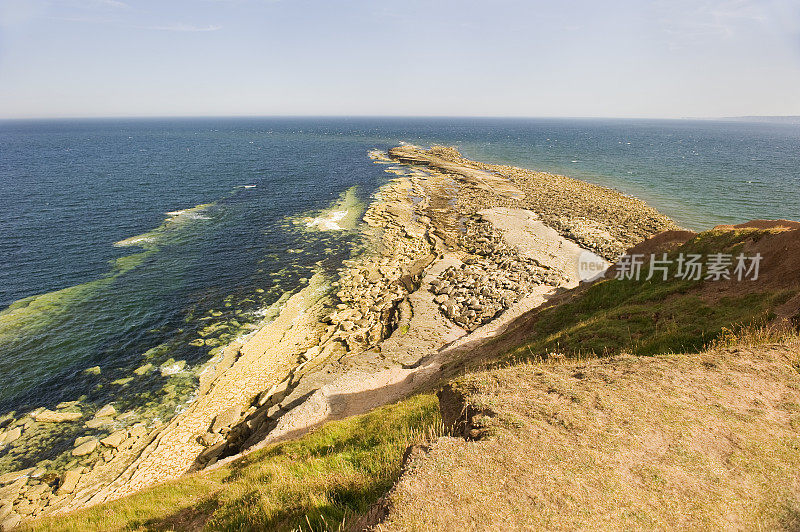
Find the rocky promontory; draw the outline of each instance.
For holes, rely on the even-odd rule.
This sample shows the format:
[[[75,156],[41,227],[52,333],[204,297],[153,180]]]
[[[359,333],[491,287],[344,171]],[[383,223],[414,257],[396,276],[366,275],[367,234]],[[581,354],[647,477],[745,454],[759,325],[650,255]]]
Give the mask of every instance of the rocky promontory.
[[[73,449],[74,468],[57,474],[37,470],[10,472],[0,477],[3,519],[11,524],[25,518],[56,514],[115,499],[192,471],[217,467],[272,442],[297,436],[329,420],[351,416],[404,397],[428,383],[458,347],[497,335],[516,316],[543,303],[556,292],[578,285],[577,257],[586,250],[612,261],[630,246],[658,232],[676,227],[673,222],[642,202],[615,191],[561,176],[468,160],[453,148],[401,146],[385,152],[374,150],[369,156],[391,176],[366,210],[359,228],[365,251],[345,263],[335,280],[317,274],[303,289],[287,298],[278,317],[265,323],[244,338],[222,348],[222,355],[201,377],[196,399],[170,422],[154,428],[121,428],[101,420],[114,418],[116,412],[99,412],[92,432]],[[67,409],[57,412],[39,411],[25,423],[59,423],[84,415]],[[26,426],[12,419],[0,432],[0,445],[15,441]]]

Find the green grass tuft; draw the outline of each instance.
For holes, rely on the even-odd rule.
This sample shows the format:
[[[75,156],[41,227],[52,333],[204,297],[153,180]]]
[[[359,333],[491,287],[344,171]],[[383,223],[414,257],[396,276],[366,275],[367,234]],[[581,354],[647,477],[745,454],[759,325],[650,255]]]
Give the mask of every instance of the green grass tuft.
[[[329,423],[298,440],[274,445],[216,471],[192,475],[146,490],[123,499],[68,515],[35,522],[33,530],[169,530],[173,529],[242,530],[337,530],[350,520],[367,511],[393,484],[399,476],[403,454],[410,445],[418,444],[441,433],[437,399],[432,395],[418,395],[396,404],[379,408],[367,414]]]

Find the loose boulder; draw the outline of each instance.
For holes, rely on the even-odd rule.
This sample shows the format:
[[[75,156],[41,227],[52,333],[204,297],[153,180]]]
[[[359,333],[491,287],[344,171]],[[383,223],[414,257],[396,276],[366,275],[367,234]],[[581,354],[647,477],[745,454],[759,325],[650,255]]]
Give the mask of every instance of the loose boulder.
[[[82,443],[76,447],[72,451],[72,455],[78,457],[85,456],[90,454],[96,450],[99,444],[98,440],[94,438]]]
[[[82,468],[77,468],[67,471],[63,476],[61,485],[58,490],[57,494],[60,495],[67,494],[71,494],[75,489],[81,477]]]
[[[128,435],[126,430],[120,430],[113,433],[104,439],[100,440],[100,443],[106,447],[115,448],[119,447],[122,442],[126,440]]]

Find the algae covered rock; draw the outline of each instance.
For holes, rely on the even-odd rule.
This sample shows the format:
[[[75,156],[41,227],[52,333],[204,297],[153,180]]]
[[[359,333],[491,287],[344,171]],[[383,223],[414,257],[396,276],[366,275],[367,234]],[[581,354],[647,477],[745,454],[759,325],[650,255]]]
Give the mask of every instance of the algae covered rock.
[[[94,417],[97,418],[110,417],[116,415],[116,410],[113,405],[107,404],[97,411]]]
[[[134,374],[138,375],[139,376],[143,375],[152,370],[154,366],[150,363],[147,363],[134,370]]]
[[[56,412],[46,409],[32,416],[38,422],[48,423],[71,422],[75,421],[81,418],[83,414],[79,412]]]
[[[171,358],[160,366],[160,371],[162,376],[169,376],[174,375],[180,372],[184,369],[186,365],[186,361],[184,360],[175,361],[175,360]]]
[[[22,427],[17,426],[4,433],[0,437],[0,445],[12,443],[21,437],[22,433]]]
[[[102,418],[94,418],[90,420],[85,423],[85,427],[91,429],[97,429],[109,425],[113,423],[113,419],[106,417]]]

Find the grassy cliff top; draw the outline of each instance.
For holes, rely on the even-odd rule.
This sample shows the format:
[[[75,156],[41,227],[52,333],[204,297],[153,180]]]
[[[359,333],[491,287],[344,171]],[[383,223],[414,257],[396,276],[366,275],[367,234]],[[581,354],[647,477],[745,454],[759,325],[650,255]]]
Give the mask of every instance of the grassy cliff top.
[[[796,529],[800,524],[798,485],[800,466],[800,358],[797,340],[779,345],[717,349],[698,354],[645,357],[624,356],[558,363],[527,363],[470,374],[448,384],[440,394],[443,419],[457,437],[445,437],[417,451],[388,499],[389,516],[383,521],[381,530],[520,530],[632,529],[695,530],[742,529]]]

